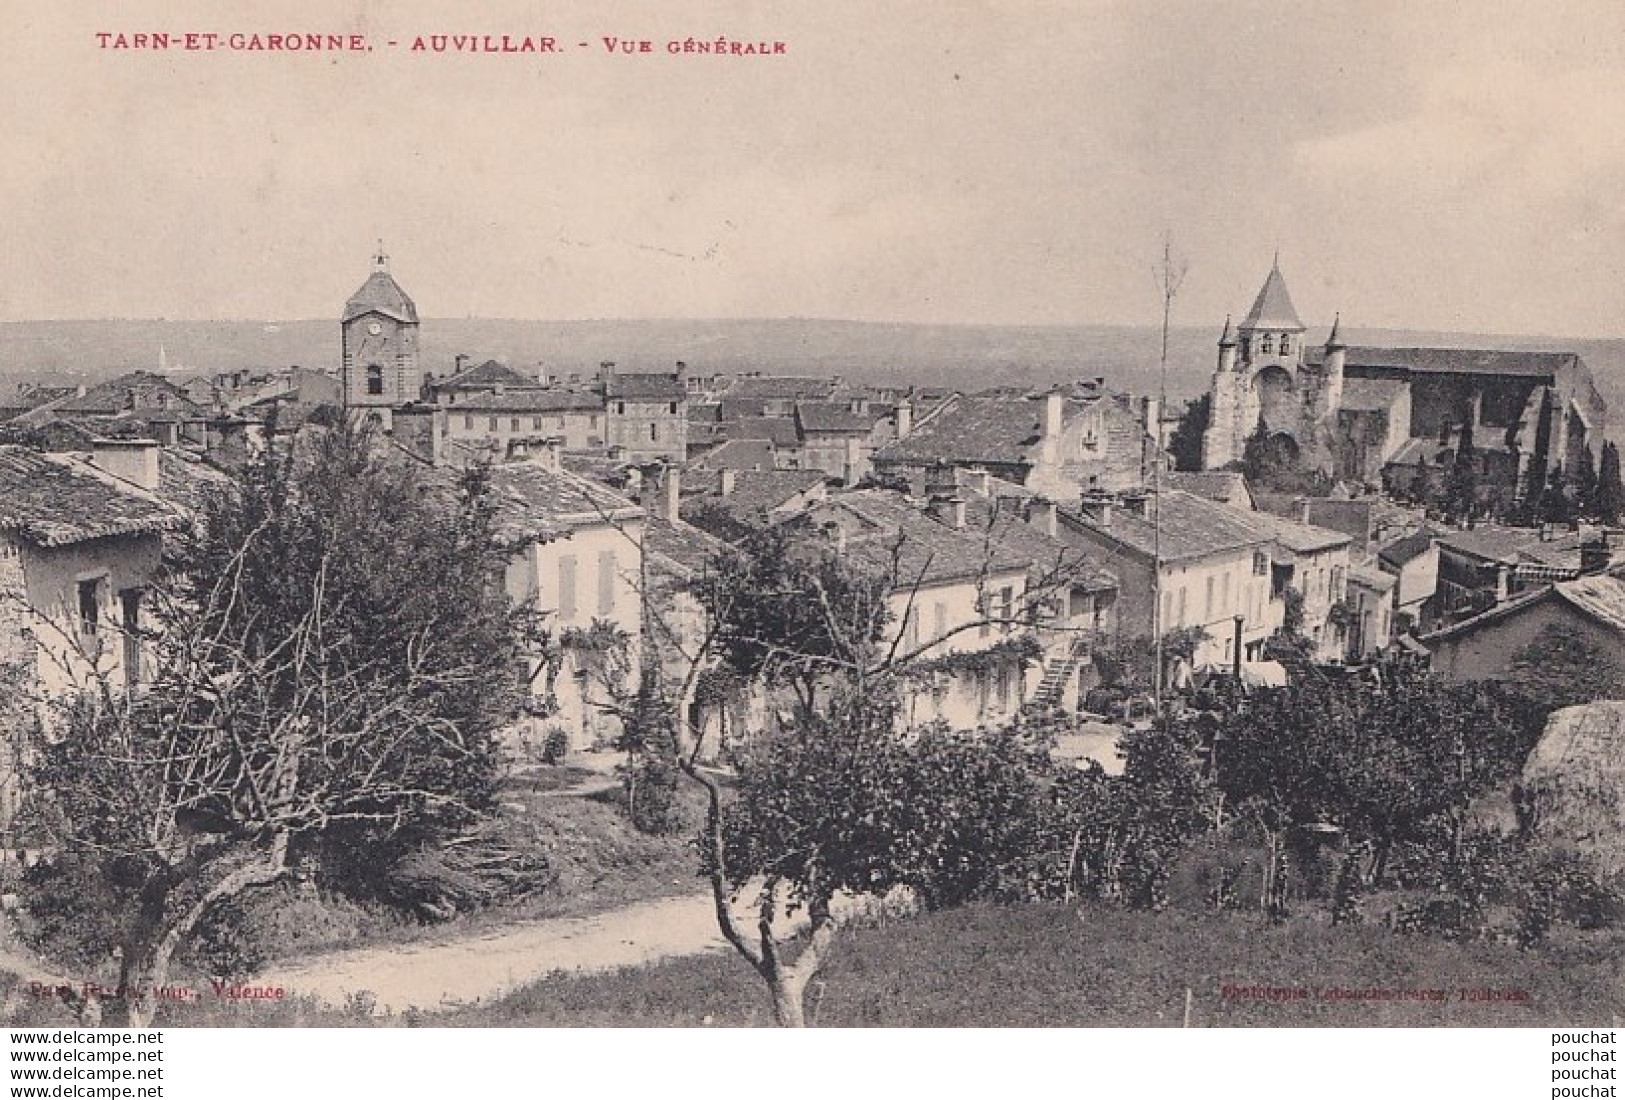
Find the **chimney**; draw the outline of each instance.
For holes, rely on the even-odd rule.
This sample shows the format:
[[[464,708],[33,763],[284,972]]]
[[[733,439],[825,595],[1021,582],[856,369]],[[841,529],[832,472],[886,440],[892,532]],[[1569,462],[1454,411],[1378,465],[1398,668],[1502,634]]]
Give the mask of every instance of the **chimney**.
[[[1052,390],[1044,395],[1044,407],[1042,431],[1044,440],[1053,440],[1058,438],[1061,432],[1064,415],[1064,395],[1058,390]]]
[[[1298,513],[1298,521],[1306,526],[1312,524],[1311,515],[1312,505],[1309,499],[1304,498],[1297,501]]]
[[[1110,496],[1094,491],[1085,491],[1080,500],[1080,509],[1084,517],[1104,528],[1110,528],[1113,502]]]
[[[1153,439],[1159,439],[1160,420],[1162,415],[1160,399],[1153,396],[1147,396],[1142,399],[1142,430]]]
[[[986,498],[990,495],[991,487],[991,476],[988,470],[982,467],[971,467],[960,471],[960,485],[968,491],[980,497]]]
[[[720,495],[726,497],[733,493],[736,480],[736,470],[725,468],[719,471]]]
[[[446,457],[446,439],[445,414],[438,406],[419,403],[411,403],[398,408],[393,412],[390,432],[395,441],[410,453],[433,466],[443,465]]]
[[[1029,524],[1049,537],[1054,538],[1057,534],[1057,505],[1053,501],[1042,498],[1034,498],[1029,504],[1028,520]]]
[[[458,353],[454,359],[454,373],[459,374],[467,369],[470,357],[467,353]]]
[[[522,437],[510,439],[507,443],[506,456],[509,461],[523,461],[528,460],[530,453],[528,441]]]
[[[1604,572],[1609,567],[1611,556],[1606,533],[1600,533],[1593,539],[1582,544],[1580,548],[1581,574],[1592,574]]]
[[[674,463],[664,463],[654,466],[644,473],[641,500],[646,512],[652,517],[674,524],[680,516],[680,468]]]
[[[1495,586],[1495,600],[1497,604],[1506,601],[1510,596],[1511,567],[1504,563],[1498,563],[1496,567]]]
[[[909,470],[909,480],[908,491],[910,496],[916,499],[924,499],[927,494],[927,469],[923,466],[911,466]]]
[[[602,361],[599,366],[598,380],[607,382],[613,378],[615,373],[615,363],[612,361]]]
[[[1127,493],[1122,498],[1122,504],[1126,512],[1145,519],[1148,515],[1148,505],[1149,495],[1143,492]]]
[[[92,464],[99,469],[149,491],[156,491],[159,486],[159,443],[150,439],[115,439],[97,438],[92,440]]]
[[[940,522],[956,530],[963,530],[966,523],[967,501],[956,495],[952,496],[933,498],[930,505],[931,514]]]
[[[906,438],[912,431],[912,403],[907,397],[897,403],[895,410],[895,437],[900,440]]]

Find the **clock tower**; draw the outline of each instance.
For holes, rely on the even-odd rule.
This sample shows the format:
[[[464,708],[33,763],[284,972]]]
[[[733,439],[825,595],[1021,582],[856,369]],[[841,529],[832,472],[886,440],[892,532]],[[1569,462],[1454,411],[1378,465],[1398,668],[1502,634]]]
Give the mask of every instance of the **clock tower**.
[[[347,412],[374,417],[385,429],[390,426],[392,408],[419,399],[423,378],[419,359],[418,316],[414,303],[389,273],[388,258],[380,243],[369,278],[346,303],[341,320],[343,401]]]

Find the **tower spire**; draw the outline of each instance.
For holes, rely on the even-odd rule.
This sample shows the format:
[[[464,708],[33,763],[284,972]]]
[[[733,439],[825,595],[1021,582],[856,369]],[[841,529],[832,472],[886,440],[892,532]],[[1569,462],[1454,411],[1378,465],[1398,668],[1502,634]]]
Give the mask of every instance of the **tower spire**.
[[[1334,315],[1334,324],[1327,340],[1325,347],[1329,350],[1339,350],[1345,348],[1340,333],[1340,313]]]
[[[1225,325],[1219,343],[1219,347],[1223,348],[1236,346],[1237,343],[1232,323],[1232,317],[1227,314]]]
[[[384,245],[381,237],[377,242],[377,247],[373,258],[374,262],[374,271],[387,272],[388,268],[388,256],[384,249]]]

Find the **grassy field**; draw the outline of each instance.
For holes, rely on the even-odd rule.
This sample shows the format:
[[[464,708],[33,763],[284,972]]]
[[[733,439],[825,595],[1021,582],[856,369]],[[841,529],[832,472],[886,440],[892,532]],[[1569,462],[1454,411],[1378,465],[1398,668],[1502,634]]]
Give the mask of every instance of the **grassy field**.
[[[1154,915],[1099,903],[1074,905],[976,906],[849,930],[808,998],[810,1022],[824,1027],[1177,1027],[1183,1023],[1186,989],[1191,991],[1191,1026],[1433,1027],[1616,1026],[1625,1013],[1625,935],[1618,932],[1563,936],[1535,952],[1489,942],[1460,944],[1426,936],[1399,936],[1379,927],[1337,927],[1307,916],[1273,927],[1254,915],[1174,911]],[[763,984],[736,955],[717,953],[599,975],[549,977],[500,1000],[450,1013],[369,1017],[364,1002],[343,1010],[323,1009],[308,1000],[233,1004],[209,998],[193,1005],[165,1007],[165,1026],[465,1026],[538,1027],[608,1026],[772,1026]],[[72,1015],[53,1001],[18,995],[0,978],[13,1026],[71,1025]],[[1442,991],[1442,1000],[1332,998],[1332,991]],[[1487,989],[1518,998],[1489,1000],[1461,996]]]
[[[1192,1026],[1542,1026],[1611,1024],[1625,1014],[1625,986],[1620,981],[1625,942],[1617,935],[1561,940],[1533,953],[1498,944],[1457,944],[1429,937],[1403,937],[1375,927],[1337,928],[1305,917],[1274,928],[1253,915],[1176,912],[1150,915],[1101,904],[999,907],[982,905],[851,932],[809,996],[811,1019],[824,1026],[1181,1026],[1187,987],[1191,990]],[[549,978],[494,1004],[468,1009],[440,1022],[474,1026],[766,1026],[772,1023],[762,984],[739,958],[716,954],[598,976]],[[1442,1002],[1326,999],[1332,990],[1443,990]],[[1306,990],[1304,999],[1268,1000],[1224,991],[1226,986]],[[1461,990],[1521,991],[1525,1000],[1462,1000]]]

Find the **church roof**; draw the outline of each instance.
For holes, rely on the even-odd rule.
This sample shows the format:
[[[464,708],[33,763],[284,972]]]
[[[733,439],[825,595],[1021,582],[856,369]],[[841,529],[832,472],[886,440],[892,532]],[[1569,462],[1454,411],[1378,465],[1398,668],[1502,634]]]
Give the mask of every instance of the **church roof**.
[[[1251,309],[1239,326],[1240,330],[1262,330],[1301,332],[1306,330],[1293,305],[1283,277],[1278,266],[1273,266]]]
[[[1495,375],[1548,379],[1583,362],[1576,353],[1561,351],[1516,351],[1454,348],[1396,348],[1352,346],[1347,349],[1345,367],[1398,369],[1416,373]]]
[[[387,267],[380,261],[366,281],[349,300],[346,304],[341,321],[346,322],[369,313],[378,313],[404,323],[418,323],[418,317],[415,304],[388,272]]]

